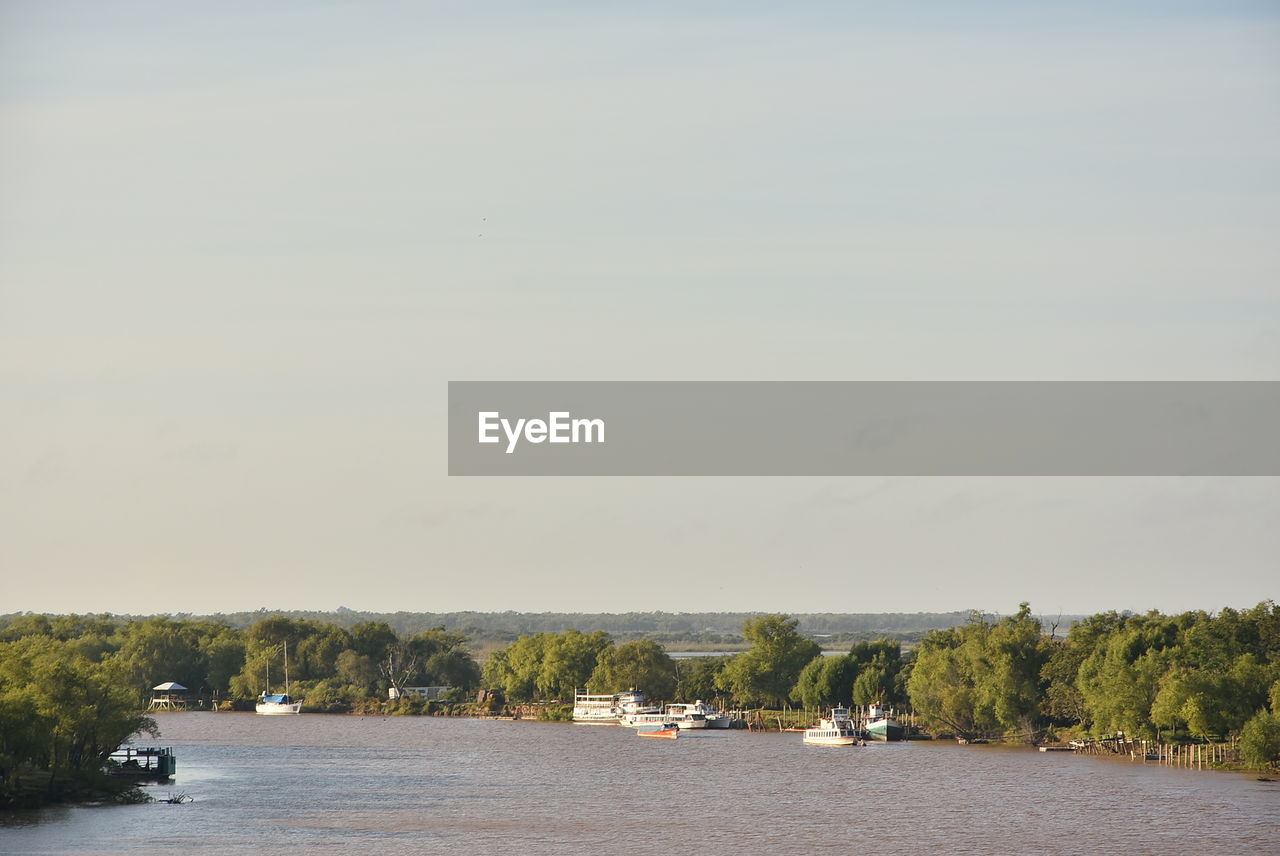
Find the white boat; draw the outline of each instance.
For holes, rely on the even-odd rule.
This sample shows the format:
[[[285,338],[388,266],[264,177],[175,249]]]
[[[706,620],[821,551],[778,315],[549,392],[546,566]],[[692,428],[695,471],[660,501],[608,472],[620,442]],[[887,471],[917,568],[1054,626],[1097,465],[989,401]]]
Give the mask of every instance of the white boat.
[[[666,715],[659,706],[649,704],[642,692],[633,690],[617,694],[616,698],[617,702],[616,706],[619,724],[628,727],[639,727],[645,725],[663,724],[669,721]]]
[[[300,714],[302,701],[294,701],[289,694],[268,694],[264,692],[259,698],[255,708],[256,714],[271,715],[277,715]]]
[[[616,698],[613,694],[605,695],[592,695],[585,691],[576,692],[572,718],[575,723],[602,724],[613,724],[619,722],[619,715],[616,705]]]
[[[719,710],[698,699],[692,707],[694,712],[702,714],[705,719],[707,728],[730,728],[734,718],[724,711]]]
[[[822,719],[817,727],[807,729],[804,733],[803,742],[812,744],[825,745],[856,745],[859,738],[852,722],[847,708],[838,707],[832,709],[829,718]]]
[[[285,715],[300,714],[302,702],[294,700],[288,693],[289,686],[288,673],[287,640],[284,645],[285,681],[285,694],[269,694],[269,664],[268,660],[267,679],[268,690],[264,690],[255,707],[256,714],[271,715]]]
[[[680,729],[704,729],[708,727],[707,718],[699,709],[701,702],[693,704],[671,704],[666,707],[666,714],[668,721],[675,723]]]

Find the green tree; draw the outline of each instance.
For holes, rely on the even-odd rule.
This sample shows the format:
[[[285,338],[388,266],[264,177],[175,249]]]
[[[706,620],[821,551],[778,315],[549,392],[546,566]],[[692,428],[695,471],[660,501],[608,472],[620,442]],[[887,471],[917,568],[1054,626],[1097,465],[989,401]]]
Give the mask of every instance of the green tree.
[[[369,657],[375,662],[379,662],[385,659],[388,650],[399,641],[399,637],[395,630],[389,625],[384,622],[361,622],[351,626],[352,647],[358,654]]]
[[[807,708],[821,708],[839,705],[846,706],[852,703],[853,687],[858,674],[858,665],[850,655],[825,657],[820,654],[807,663],[799,674],[791,697]]]
[[[208,687],[221,695],[229,692],[231,679],[245,667],[245,644],[240,634],[228,628],[224,628],[215,635],[204,636],[200,643],[201,654],[206,664],[206,677]]]
[[[678,677],[677,685],[674,696],[682,700],[711,700],[718,696],[719,690],[717,681],[728,661],[726,656],[705,656],[674,661]]]
[[[126,684],[142,697],[158,682],[172,680],[194,689],[205,687],[207,680],[207,664],[200,649],[197,634],[183,622],[174,622],[165,616],[129,624],[123,631],[124,640],[116,656],[122,668]]]
[[[336,661],[336,674],[338,679],[346,685],[357,687],[367,693],[374,692],[379,675],[378,666],[369,656],[358,654],[355,650],[349,649],[340,653]]]
[[[1242,760],[1251,767],[1262,768],[1280,762],[1280,716],[1272,712],[1260,711],[1244,724],[1239,745]]]
[[[818,645],[798,632],[798,621],[782,614],[766,614],[747,620],[744,624],[743,636],[752,643],[752,648],[731,658],[720,675],[719,686],[730,693],[741,704],[769,704],[777,706],[789,697],[804,667],[821,652]]]
[[[599,653],[596,665],[587,683],[595,693],[615,693],[633,689],[641,690],[654,699],[671,699],[677,684],[675,663],[655,641],[642,639],[607,647]]]
[[[869,642],[859,642],[853,645],[849,655],[855,664],[857,675],[853,682],[852,699],[853,704],[864,705],[879,702],[892,705],[905,701],[903,669],[905,664],[902,658],[901,644],[896,641],[883,638]]]
[[[95,778],[102,763],[128,736],[139,731],[154,731],[154,723],[140,712],[137,694],[126,685],[120,662],[95,663],[77,654],[74,645],[45,636],[30,635],[0,646],[0,805],[6,801],[23,769],[47,772],[50,790],[67,781],[80,782]]]
[[[997,724],[993,708],[985,704],[977,688],[978,677],[975,673],[975,654],[980,655],[980,636],[985,636],[985,626],[970,625],[964,627],[930,631],[919,646],[908,686],[913,708],[927,726],[946,729],[966,738],[976,737],[994,730]]]
[[[303,680],[320,680],[332,677],[336,674],[337,659],[341,652],[351,649],[353,645],[351,634],[336,625],[328,624],[308,628],[310,632],[298,639],[295,646],[291,646],[290,655],[291,675]]]
[[[480,669],[467,647],[467,638],[464,634],[447,631],[442,625],[417,634],[409,642],[419,659],[420,677],[424,684],[468,688],[473,688],[479,684],[481,676]]]
[[[1028,602],[1022,602],[1017,614],[1003,619],[990,628],[985,641],[984,669],[977,670],[982,677],[979,686],[1001,727],[1007,732],[1018,732],[1026,739],[1031,739],[1038,728],[1041,697],[1040,674],[1050,654],[1049,644],[1043,637],[1041,623],[1031,614]]]
[[[522,636],[505,649],[490,656],[484,670],[483,679],[487,686],[501,689],[510,701],[525,701],[540,698],[572,699],[576,688],[586,685],[596,666],[599,654],[612,644],[603,630],[588,635],[572,629],[560,634],[546,633]]]
[[[542,697],[571,701],[577,688],[586,686],[601,653],[613,644],[606,633],[602,631],[584,634],[574,628],[551,637],[548,643],[537,679],[537,688]]]

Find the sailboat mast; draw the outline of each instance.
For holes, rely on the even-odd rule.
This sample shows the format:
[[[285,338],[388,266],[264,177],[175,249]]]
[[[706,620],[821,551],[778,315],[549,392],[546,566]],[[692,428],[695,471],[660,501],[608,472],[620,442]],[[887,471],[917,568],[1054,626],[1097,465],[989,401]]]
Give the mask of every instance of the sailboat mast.
[[[288,666],[287,645],[287,640],[285,640],[283,644],[284,648],[284,661],[285,679],[286,685],[285,690],[286,696],[289,692]]]

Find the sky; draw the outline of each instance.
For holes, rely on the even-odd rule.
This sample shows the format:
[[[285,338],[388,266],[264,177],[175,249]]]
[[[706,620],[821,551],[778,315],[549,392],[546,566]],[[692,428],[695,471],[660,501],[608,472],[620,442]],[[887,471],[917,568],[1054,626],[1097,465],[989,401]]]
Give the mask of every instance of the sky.
[[[1280,380],[1280,10],[1270,3],[793,3],[114,3],[2,0],[0,33],[0,612],[210,612],[258,609],[605,611],[1014,611],[1024,599],[1039,613],[1248,607],[1280,593],[1280,485],[1275,478],[456,478],[446,476],[446,383],[461,380]]]

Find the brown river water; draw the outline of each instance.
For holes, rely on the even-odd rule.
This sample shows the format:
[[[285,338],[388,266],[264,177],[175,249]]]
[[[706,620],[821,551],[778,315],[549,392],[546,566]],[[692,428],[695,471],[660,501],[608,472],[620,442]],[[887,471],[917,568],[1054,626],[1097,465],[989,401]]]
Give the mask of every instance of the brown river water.
[[[1154,764],[1012,748],[921,742],[845,747],[804,746],[799,735],[716,731],[682,733],[678,740],[644,740],[622,727],[434,718],[178,713],[158,716],[163,736],[149,743],[174,747],[179,771],[173,782],[148,788],[158,798],[186,792],[195,802],[117,807],[62,807],[0,816],[0,854],[245,854],[286,849],[297,854],[593,854],[628,851],[658,854],[829,853],[866,854],[1280,854],[1280,783],[1259,782],[1254,775],[1165,768]]]

